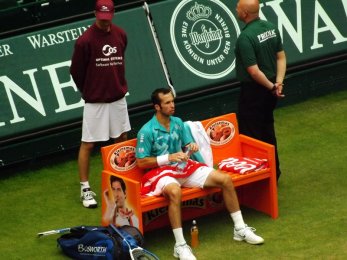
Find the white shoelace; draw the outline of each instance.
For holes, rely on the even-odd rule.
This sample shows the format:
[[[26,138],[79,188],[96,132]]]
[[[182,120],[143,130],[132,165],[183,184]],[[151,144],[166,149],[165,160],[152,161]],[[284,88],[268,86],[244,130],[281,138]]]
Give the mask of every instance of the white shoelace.
[[[96,196],[96,195],[94,192],[90,191],[85,191],[87,192],[83,192],[83,199],[86,200],[91,200],[95,198],[92,196]]]

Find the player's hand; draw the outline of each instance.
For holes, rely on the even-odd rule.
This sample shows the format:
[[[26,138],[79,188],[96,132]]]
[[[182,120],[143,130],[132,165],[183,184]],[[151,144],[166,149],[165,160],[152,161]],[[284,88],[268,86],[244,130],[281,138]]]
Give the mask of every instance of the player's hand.
[[[103,193],[104,201],[106,202],[106,206],[112,208],[114,208],[116,204],[116,203],[111,200],[109,196],[109,192],[107,188]]]
[[[129,210],[128,208],[123,209],[125,208],[121,208],[120,207],[119,212],[122,217],[128,218],[134,215],[134,214],[133,210]]]
[[[275,93],[274,93],[277,98],[284,98],[285,96],[283,93],[283,85],[285,84],[281,83],[275,83],[276,87]]]
[[[169,157],[170,162],[178,162],[187,161],[189,157],[188,155],[183,152],[176,152],[178,153],[170,154]]]
[[[195,143],[189,143],[186,147],[186,149],[189,149],[190,151],[188,155],[189,158],[190,154],[192,154],[198,151],[199,151],[199,146]]]

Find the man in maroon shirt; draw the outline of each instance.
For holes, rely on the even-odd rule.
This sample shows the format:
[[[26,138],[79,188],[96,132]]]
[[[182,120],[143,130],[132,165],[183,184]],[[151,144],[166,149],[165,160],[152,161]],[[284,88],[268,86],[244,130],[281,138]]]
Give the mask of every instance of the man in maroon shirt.
[[[124,60],[127,43],[127,37],[125,32],[120,28],[112,23],[112,19],[114,14],[114,5],[112,0],[97,0],[95,8],[96,22],[84,32],[76,41],[72,58],[70,71],[71,75],[85,102],[83,114],[82,133],[81,145],[78,156],[78,164],[81,187],[81,199],[84,207],[91,208],[97,207],[97,201],[94,199],[95,193],[91,191],[89,183],[89,161],[95,142],[106,141],[112,138],[117,142],[126,140],[128,131],[130,130],[130,124],[125,96],[128,90],[127,83],[125,76],[125,67]]]

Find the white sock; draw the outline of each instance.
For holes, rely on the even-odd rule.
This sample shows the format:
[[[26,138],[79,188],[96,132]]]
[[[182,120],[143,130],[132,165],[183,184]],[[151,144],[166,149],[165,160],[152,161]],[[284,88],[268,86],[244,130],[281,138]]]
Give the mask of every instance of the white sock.
[[[230,213],[232,219],[234,223],[235,229],[237,230],[241,229],[245,227],[245,225],[242,215],[241,211],[240,210],[232,213]]]
[[[86,182],[80,182],[81,188],[81,190],[88,188],[90,188],[89,181],[84,181]]]
[[[186,243],[186,242],[183,235],[183,229],[181,228],[175,228],[177,229],[173,229],[174,236],[176,241],[176,245],[182,245]]]

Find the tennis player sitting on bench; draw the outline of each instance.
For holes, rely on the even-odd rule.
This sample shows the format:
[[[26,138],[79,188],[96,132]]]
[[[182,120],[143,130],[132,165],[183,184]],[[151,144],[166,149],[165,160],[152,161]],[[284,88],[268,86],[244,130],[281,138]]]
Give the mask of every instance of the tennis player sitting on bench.
[[[176,242],[174,249],[174,256],[179,259],[192,260],[196,259],[192,252],[191,248],[187,245],[183,235],[181,216],[181,187],[198,187],[202,188],[217,187],[222,189],[223,196],[226,207],[234,223],[234,240],[239,241],[245,241],[251,244],[260,244],[264,242],[264,239],[254,233],[255,229],[247,226],[244,222],[240,209],[236,192],[230,176],[212,168],[207,167],[205,164],[191,160],[187,154],[182,151],[182,149],[190,149],[191,153],[197,152],[199,148],[189,137],[185,131],[183,121],[179,118],[173,116],[175,109],[174,97],[172,93],[169,89],[161,88],[154,91],[151,97],[155,111],[155,115],[140,130],[137,136],[136,158],[138,167],[150,170],[143,176],[142,183],[142,194],[154,195],[158,196],[163,194],[169,201],[168,213],[169,218]],[[177,162],[188,161],[182,172],[176,171]]]

